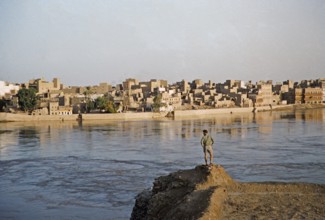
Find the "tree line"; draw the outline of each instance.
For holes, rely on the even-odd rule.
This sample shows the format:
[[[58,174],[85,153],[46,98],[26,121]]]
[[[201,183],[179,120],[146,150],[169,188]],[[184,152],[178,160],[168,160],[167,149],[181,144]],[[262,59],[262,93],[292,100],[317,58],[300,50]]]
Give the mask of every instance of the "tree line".
[[[88,113],[94,110],[98,110],[102,112],[109,113],[117,113],[118,107],[114,102],[113,97],[108,94],[103,95],[105,96],[98,97],[94,100],[90,98],[91,92],[88,90],[84,92],[85,98],[85,109],[87,113]],[[20,110],[30,113],[34,110],[39,106],[40,99],[35,89],[33,88],[23,88],[18,91],[17,95],[18,99],[18,103]],[[166,105],[162,102],[162,97],[160,93],[154,97],[152,106],[152,110],[157,112],[160,108]],[[6,107],[7,103],[3,98],[0,102],[0,112]]]

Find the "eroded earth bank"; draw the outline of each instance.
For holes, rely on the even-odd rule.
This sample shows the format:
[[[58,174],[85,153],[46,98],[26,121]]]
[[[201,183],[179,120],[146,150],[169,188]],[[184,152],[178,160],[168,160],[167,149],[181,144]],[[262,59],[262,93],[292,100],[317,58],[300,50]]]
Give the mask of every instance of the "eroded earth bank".
[[[233,180],[220,165],[215,165],[210,168],[202,165],[194,168],[196,169],[178,171],[166,176],[159,177],[154,182],[152,190],[145,190],[136,197],[136,202],[131,217],[132,220],[143,219],[151,220],[152,219],[200,219],[204,220],[213,219],[325,219],[325,184],[291,183],[278,183],[274,182],[260,183],[240,183]]]

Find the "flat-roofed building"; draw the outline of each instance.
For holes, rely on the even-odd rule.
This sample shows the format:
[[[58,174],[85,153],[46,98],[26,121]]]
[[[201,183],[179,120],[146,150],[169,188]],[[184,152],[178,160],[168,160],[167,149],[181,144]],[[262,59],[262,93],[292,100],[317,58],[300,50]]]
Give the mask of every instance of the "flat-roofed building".
[[[302,104],[304,102],[303,97],[303,89],[301,88],[295,88],[294,91],[294,103],[297,104]]]
[[[304,91],[304,103],[309,104],[315,104],[322,103],[323,97],[323,90],[321,88],[317,87],[315,88],[305,88]]]
[[[202,88],[202,87],[204,84],[202,80],[200,79],[195,79],[197,80],[193,80],[191,85],[192,89],[197,89]]]
[[[72,110],[73,108],[69,106],[59,106],[59,102],[50,102],[49,105],[49,115],[72,115]]]
[[[257,91],[255,99],[255,106],[265,106],[272,105],[273,103],[273,99],[272,84],[261,84],[257,85]]]
[[[62,86],[59,79],[57,78],[53,78],[52,82],[45,81],[44,79],[34,79],[29,81],[29,88],[33,88],[38,92],[36,93],[41,94],[56,90],[60,90]]]
[[[319,82],[320,80],[319,85],[322,90],[323,95],[322,100],[323,103],[325,103],[325,79],[320,79]]]
[[[132,86],[137,85],[139,85],[139,81],[135,79],[131,78],[126,79],[123,83],[123,90],[131,90]]]
[[[19,90],[19,86],[17,85],[16,85],[2,81],[0,81],[0,98],[2,97],[6,97],[10,96],[9,98],[13,95],[17,94]]]

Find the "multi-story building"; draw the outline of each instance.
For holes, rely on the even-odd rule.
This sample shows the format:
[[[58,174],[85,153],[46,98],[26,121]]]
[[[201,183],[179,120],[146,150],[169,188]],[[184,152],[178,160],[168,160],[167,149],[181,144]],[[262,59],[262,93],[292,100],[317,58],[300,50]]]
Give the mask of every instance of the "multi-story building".
[[[294,91],[294,104],[300,104],[304,103],[303,94],[303,89],[301,88],[295,88]]]
[[[281,94],[289,92],[289,85],[284,84],[280,83],[278,83],[274,86],[273,87],[273,92],[276,94]]]
[[[178,84],[180,88],[181,92],[186,93],[188,93],[191,89],[190,84],[185,80],[183,80],[179,83]]]
[[[63,85],[61,85],[60,80],[57,78],[55,78],[51,81],[53,82],[48,82],[43,79],[34,79],[29,81],[28,86],[29,88],[33,88],[36,90],[37,94],[41,94],[49,92],[55,90],[60,90]]]
[[[235,103],[233,99],[233,98],[225,96],[224,96],[220,99],[219,99],[215,102],[215,106],[213,107],[218,108],[224,108],[235,107]]]
[[[11,99],[12,96],[18,93],[20,87],[17,85],[16,85],[2,81],[0,81],[0,98],[5,97],[7,99]]]
[[[273,97],[272,88],[272,84],[258,84],[257,86],[257,90],[253,93],[248,94],[248,98],[251,98],[255,104],[256,107],[261,106],[265,106],[272,105],[273,103]]]
[[[192,89],[197,89],[202,88],[202,87],[204,84],[202,80],[200,79],[195,79],[197,80],[193,80],[191,86]]]
[[[130,78],[126,79],[123,83],[123,90],[131,90],[132,88],[132,86],[137,85],[139,85],[139,81],[135,79]]]
[[[44,107],[43,108],[39,108],[32,111],[31,115],[49,115],[49,113],[48,108]]]
[[[323,95],[322,100],[323,103],[325,103],[325,79],[320,79],[319,81],[319,85],[322,90]]]
[[[78,86],[68,86],[70,87],[66,87],[60,90],[65,94],[79,94],[80,92],[80,87]]]
[[[101,83],[97,86],[92,87],[95,89],[93,89],[95,93],[100,94],[105,94],[112,90],[112,86],[109,84],[104,82],[102,83]]]
[[[166,80],[160,80],[152,79],[148,82],[140,82],[140,85],[143,89],[143,87],[147,87],[147,90],[152,93],[153,92],[154,92],[156,88],[163,87],[167,88],[168,86],[168,84]]]
[[[315,88],[311,88],[309,87],[304,89],[304,103],[309,104],[315,104],[322,103],[323,97],[323,92],[322,88],[317,87]]]
[[[176,94],[170,94],[167,92],[163,92],[165,93],[161,93],[162,97],[162,102],[170,105],[177,105],[177,106],[181,104],[182,103],[181,100],[181,96],[180,96]]]
[[[68,106],[59,106],[59,103],[57,102],[50,102],[49,105],[49,115],[72,115],[72,107]]]
[[[288,81],[285,81],[284,80],[283,85],[288,85],[289,90],[290,89],[294,89],[294,82],[291,80],[286,80]]]

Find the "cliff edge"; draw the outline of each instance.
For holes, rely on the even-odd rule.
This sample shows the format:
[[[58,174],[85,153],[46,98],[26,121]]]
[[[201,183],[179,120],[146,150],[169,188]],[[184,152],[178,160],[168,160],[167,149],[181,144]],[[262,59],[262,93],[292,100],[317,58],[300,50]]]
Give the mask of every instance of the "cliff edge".
[[[240,183],[233,180],[220,165],[215,165],[210,168],[202,165],[190,170],[177,171],[167,176],[158,177],[154,182],[152,190],[145,190],[136,197],[136,201],[131,216],[131,220],[174,219],[199,219],[203,220],[214,219],[325,219],[325,185],[321,184],[289,183]]]

